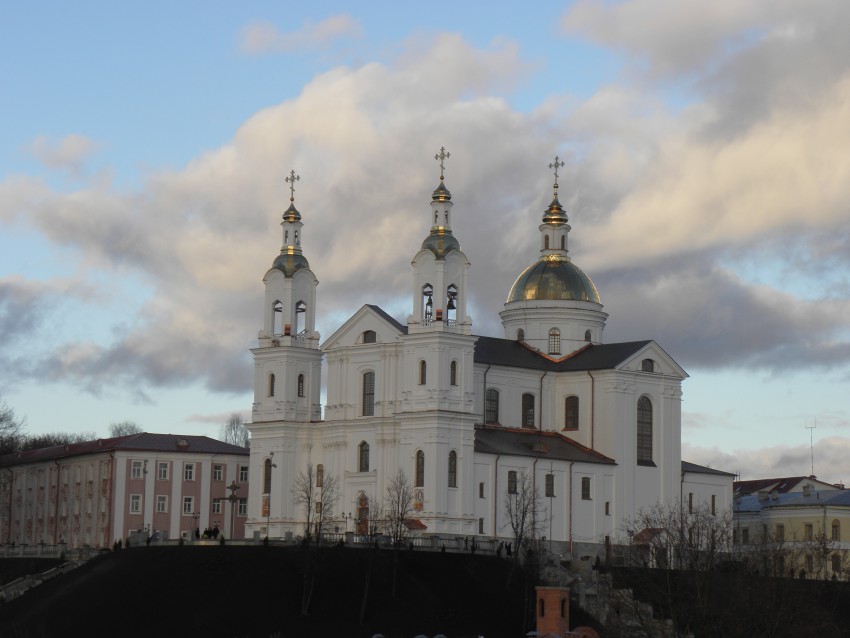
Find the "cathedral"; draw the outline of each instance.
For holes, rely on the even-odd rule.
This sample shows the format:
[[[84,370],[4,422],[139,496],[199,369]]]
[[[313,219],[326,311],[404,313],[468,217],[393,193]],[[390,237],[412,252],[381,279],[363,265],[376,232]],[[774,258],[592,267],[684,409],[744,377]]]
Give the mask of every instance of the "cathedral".
[[[445,182],[444,161],[450,156],[441,148],[439,183],[431,196],[429,217],[423,219],[424,240],[412,258],[410,313],[403,323],[373,304],[364,305],[322,343],[316,329],[318,281],[301,249],[302,217],[294,204],[295,171],[290,173],[290,207],[282,214],[282,249],[264,278],[265,292],[262,328],[253,355],[255,366],[250,472],[252,477],[245,536],[287,538],[304,534],[305,511],[293,501],[293,488],[310,466],[318,485],[328,476],[336,477],[338,496],[328,529],[364,534],[370,514],[385,498],[389,482],[402,471],[414,491],[411,525],[420,534],[509,540],[512,534],[504,502],[523,487],[538,495],[533,535],[557,543],[564,553],[588,555],[621,539],[628,521],[655,505],[702,501],[719,510],[731,507],[731,475],[681,461],[681,410],[684,370],[653,340],[605,344],[606,313],[591,278],[569,258],[569,219],[558,198],[558,157],[554,163],[554,194],[539,223],[539,254],[506,290],[501,337],[475,335],[469,314],[467,278],[470,261],[452,230],[453,200]],[[321,406],[323,358],[327,367],[324,414]]]

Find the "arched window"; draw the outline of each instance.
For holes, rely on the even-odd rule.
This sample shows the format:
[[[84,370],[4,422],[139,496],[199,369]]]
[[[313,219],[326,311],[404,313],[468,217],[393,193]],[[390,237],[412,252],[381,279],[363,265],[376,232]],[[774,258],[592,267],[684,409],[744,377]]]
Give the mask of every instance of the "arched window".
[[[295,309],[295,325],[293,333],[296,337],[304,328],[304,320],[302,317],[302,315],[306,316],[306,304],[302,301],[297,301]]]
[[[457,361],[453,360],[450,364],[450,386],[457,386]]]
[[[423,451],[419,450],[416,454],[415,471],[415,482],[414,487],[424,487],[425,465],[425,456]]]
[[[457,455],[455,451],[450,451],[448,459],[448,487],[457,488]]]
[[[364,344],[369,343],[376,343],[376,332],[372,330],[367,330],[363,332],[363,337],[362,341]]]
[[[546,235],[544,237],[544,249],[549,249],[549,243],[550,245],[549,237],[550,236]]]
[[[271,491],[271,484],[272,478],[271,474],[272,470],[272,460],[268,457],[264,462],[263,489],[263,494],[269,494]]]
[[[423,302],[423,317],[426,322],[430,321],[433,316],[433,286],[427,282],[422,288]]]
[[[375,374],[372,370],[363,374],[362,402],[362,416],[374,416],[375,375]]]
[[[272,398],[275,394],[275,377],[274,373],[270,373],[268,377],[268,396]]]
[[[525,334],[523,329],[519,329],[518,328],[516,337],[517,341],[521,341],[525,340]]]
[[[316,467],[316,487],[323,487],[323,483],[324,469],[323,464],[318,464]]]
[[[641,371],[646,372],[655,372],[655,367],[653,359],[643,359],[641,363]]]
[[[587,342],[591,342],[591,333],[590,329],[585,331],[584,340]]]
[[[359,445],[358,450],[358,472],[368,472],[370,463],[369,454],[370,450],[369,448],[369,444],[364,441]]]
[[[272,334],[277,335],[282,334],[282,318],[283,306],[281,301],[277,300],[273,303],[272,314]]]
[[[579,425],[579,398],[576,396],[570,396],[565,398],[565,429],[578,429]]]
[[[637,406],[637,463],[643,465],[653,465],[653,408],[650,399],[643,395],[638,401]]]
[[[485,404],[485,423],[490,424],[495,424],[499,423],[499,391],[493,388],[491,388],[486,391]]]
[[[508,494],[517,494],[517,471],[509,471],[507,484]]]
[[[419,362],[419,382],[418,380],[419,385],[425,385],[427,378],[427,366],[425,360]]]
[[[522,394],[522,427],[527,428],[535,428],[535,398],[533,394],[527,393]]]
[[[556,328],[552,328],[549,332],[549,348],[548,350],[549,354],[560,354],[560,331]]]
[[[304,397],[304,375],[299,373],[297,380],[297,397]]]

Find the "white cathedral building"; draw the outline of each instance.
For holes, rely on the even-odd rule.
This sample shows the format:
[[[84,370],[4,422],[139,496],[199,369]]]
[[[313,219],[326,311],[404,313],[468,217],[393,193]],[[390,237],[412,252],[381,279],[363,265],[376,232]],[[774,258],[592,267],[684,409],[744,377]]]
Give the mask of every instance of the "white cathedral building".
[[[311,465],[317,475],[338,477],[337,528],[363,532],[371,506],[384,500],[389,482],[401,469],[414,487],[415,516],[420,533],[509,539],[511,531],[504,505],[505,497],[525,476],[540,496],[536,532],[576,555],[622,539],[625,522],[658,503],[708,502],[718,511],[731,507],[732,475],[681,461],[681,410],[684,370],[653,340],[605,344],[603,336],[607,316],[593,282],[568,256],[569,218],[559,202],[556,157],[554,198],[541,217],[539,256],[511,285],[501,316],[505,334],[500,338],[474,335],[468,308],[467,272],[471,264],[452,231],[453,201],[444,182],[442,148],[440,181],[431,198],[428,235],[412,258],[411,313],[403,324],[375,305],[364,305],[321,345],[315,327],[318,281],[301,249],[303,221],[292,196],[283,217],[283,248],[265,277],[263,324],[254,354],[255,369],[250,470],[252,479],[245,536],[276,538],[304,533],[305,513],[292,501],[295,479]],[[327,357],[326,403],[322,419],[322,361]]]

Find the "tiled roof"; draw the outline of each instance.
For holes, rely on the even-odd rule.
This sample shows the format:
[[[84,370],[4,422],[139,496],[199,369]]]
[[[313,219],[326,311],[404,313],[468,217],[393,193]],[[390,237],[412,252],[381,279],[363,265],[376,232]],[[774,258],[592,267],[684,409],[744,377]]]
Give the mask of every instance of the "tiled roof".
[[[535,350],[519,341],[482,336],[476,341],[474,357],[474,362],[559,372],[606,369],[612,369],[649,344],[650,340],[605,344],[591,344],[571,354],[559,359],[554,359]]]
[[[735,474],[696,464],[685,461],[681,461],[681,468],[683,472],[702,474],[722,475],[729,476],[735,476]]]
[[[193,454],[233,454],[249,456],[250,451],[245,448],[220,441],[204,436],[149,433],[138,433],[124,436],[30,450],[6,455],[0,458],[0,466],[4,466],[85,455],[108,451],[130,450],[160,452],[179,452]]]
[[[509,428],[494,426],[476,426],[474,448],[474,452],[500,455],[521,456],[592,463],[615,464],[615,461],[576,442],[557,432]]]

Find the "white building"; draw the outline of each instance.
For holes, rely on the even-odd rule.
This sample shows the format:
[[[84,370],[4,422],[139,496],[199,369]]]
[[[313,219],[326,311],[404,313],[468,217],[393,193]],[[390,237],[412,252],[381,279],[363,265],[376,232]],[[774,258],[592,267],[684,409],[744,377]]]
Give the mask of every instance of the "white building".
[[[568,217],[557,199],[557,171],[553,200],[542,216],[539,257],[514,281],[501,314],[504,337],[474,336],[468,307],[467,271],[471,264],[452,232],[453,199],[443,180],[442,163],[440,181],[430,200],[429,233],[412,259],[411,312],[404,325],[376,306],[364,305],[320,346],[315,326],[317,280],[300,248],[302,219],[293,202],[283,216],[283,248],[263,280],[266,288],[263,326],[255,350],[255,397],[253,407],[251,471],[256,480],[250,494],[246,534],[278,536],[304,533],[304,514],[292,503],[292,484],[309,464],[340,479],[339,526],[352,531],[343,514],[364,525],[371,504],[384,498],[389,480],[402,469],[413,482],[417,514],[426,534],[510,536],[503,504],[506,495],[526,473],[544,505],[536,514],[539,533],[557,542],[602,544],[618,536],[624,520],[660,502],[677,503],[684,491],[731,506],[731,478],[691,464],[683,469],[680,446],[683,369],[653,340],[606,344],[602,338],[607,317],[593,282],[568,256]],[[321,365],[327,357],[327,402],[321,419]]]

